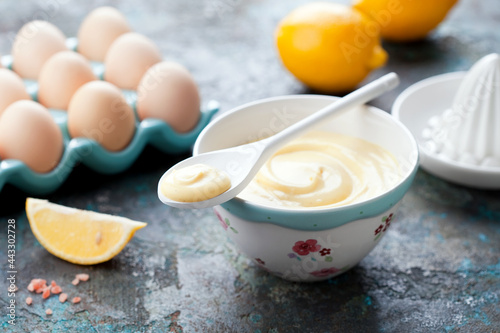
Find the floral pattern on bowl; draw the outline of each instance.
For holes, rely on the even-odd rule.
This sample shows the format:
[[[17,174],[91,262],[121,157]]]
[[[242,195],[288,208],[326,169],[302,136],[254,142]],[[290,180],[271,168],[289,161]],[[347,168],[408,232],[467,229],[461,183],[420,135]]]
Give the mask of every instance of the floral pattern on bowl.
[[[221,225],[224,229],[225,230],[229,229],[228,228],[235,233],[239,233],[238,232],[235,228],[231,227],[230,226],[230,222],[228,218],[223,219],[221,215],[219,214],[215,208],[214,207],[214,212],[218,218]]]
[[[334,247],[339,247],[339,244],[331,243],[330,248],[322,247],[316,239],[309,239],[305,241],[297,241],[292,248],[293,252],[288,254],[288,257],[298,259],[296,260],[301,261],[307,256],[313,261],[319,261],[332,262],[333,259],[331,255],[333,250],[331,249]]]
[[[310,258],[311,261],[315,261],[322,260],[326,262],[332,262],[333,260],[332,253],[333,249],[331,248],[322,247],[322,245],[318,244],[318,241],[314,239],[309,239],[305,241],[297,241],[291,249],[296,253],[289,253],[288,256],[291,259],[295,258],[299,261],[302,261],[306,256]],[[333,267],[323,268],[309,273],[310,275],[321,278],[333,276],[348,269],[349,266],[346,266],[340,269],[332,266]],[[340,244],[331,243],[330,246],[333,247],[339,247]]]
[[[374,241],[377,241],[382,235],[383,232],[384,234],[389,227],[394,216],[394,215],[395,214],[391,213],[387,216],[383,216],[381,220],[382,220],[382,224],[380,224],[374,232],[374,237],[375,235]]]

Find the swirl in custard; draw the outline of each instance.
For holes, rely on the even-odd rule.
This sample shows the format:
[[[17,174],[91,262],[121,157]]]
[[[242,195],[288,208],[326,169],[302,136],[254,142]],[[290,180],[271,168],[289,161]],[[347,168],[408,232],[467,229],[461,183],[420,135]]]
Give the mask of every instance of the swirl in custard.
[[[394,156],[386,150],[378,145],[359,138],[331,132],[313,131],[289,143],[270,158],[245,190],[238,195],[242,199],[263,205],[296,208],[321,208],[341,206],[363,201],[376,196],[392,188],[401,178],[400,168]]]

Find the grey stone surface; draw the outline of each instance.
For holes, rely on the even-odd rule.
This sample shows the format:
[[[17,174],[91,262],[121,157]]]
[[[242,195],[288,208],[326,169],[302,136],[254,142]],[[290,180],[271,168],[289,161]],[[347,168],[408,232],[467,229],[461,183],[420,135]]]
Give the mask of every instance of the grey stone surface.
[[[131,169],[117,175],[103,176],[78,166],[61,189],[45,198],[65,205],[119,215],[148,222],[148,226],[138,232],[123,252],[107,263],[86,267],[69,264],[49,254],[33,237],[24,213],[24,201],[27,194],[7,185],[0,194],[0,247],[2,274],[0,285],[1,330],[7,332],[388,332],[500,332],[500,192],[482,191],[453,185],[420,171],[397,214],[395,222],[377,248],[356,267],[343,275],[323,283],[303,284],[286,282],[260,269],[234,247],[210,210],[182,211],[163,206],[156,197],[156,183],[165,169],[186,156],[168,156],[148,147]],[[0,53],[9,53],[12,38],[22,24],[36,18],[48,19],[70,36],[75,35],[81,20],[90,9],[105,4],[115,5],[127,16],[134,29],[152,38],[160,47],[165,58],[181,62],[191,70],[200,87],[203,100],[215,99],[221,103],[223,112],[243,103],[271,96],[299,93],[311,93],[282,68],[273,45],[273,31],[280,18],[304,1],[250,0],[119,1],[0,1]],[[390,71],[398,71],[403,81],[396,91],[374,101],[374,105],[388,111],[397,95],[414,82],[436,74],[467,69],[484,54],[500,50],[500,8],[496,0],[462,0],[442,25],[425,41],[408,44],[383,44],[391,56],[388,65],[369,76],[368,81]],[[7,323],[7,219],[16,219],[17,311],[17,327]],[[44,301],[36,296],[33,306],[27,307],[23,301],[29,294],[25,287],[35,277],[55,280],[72,296],[77,294],[83,298],[79,305],[61,304],[55,297]],[[90,280],[75,287],[70,284],[75,273],[89,272]],[[44,312],[49,306],[55,314],[48,318]]]

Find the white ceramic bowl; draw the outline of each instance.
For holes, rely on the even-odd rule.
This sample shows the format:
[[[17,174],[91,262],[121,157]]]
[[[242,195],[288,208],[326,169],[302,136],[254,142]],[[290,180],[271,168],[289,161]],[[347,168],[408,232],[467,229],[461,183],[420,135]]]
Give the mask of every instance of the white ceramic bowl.
[[[390,151],[397,159],[403,171],[402,180],[392,189],[364,202],[336,208],[308,209],[272,208],[235,198],[213,209],[229,236],[249,258],[253,259],[260,267],[287,280],[298,281],[319,281],[338,275],[353,267],[367,255],[381,239],[397,214],[398,204],[410,186],[418,167],[418,148],[415,140],[406,127],[387,113],[376,108],[364,106],[336,115],[317,129],[336,132],[362,138],[380,145]],[[316,95],[292,95],[261,100],[238,107],[217,118],[202,131],[194,146],[194,155],[249,142],[275,133],[333,102],[337,97]]]

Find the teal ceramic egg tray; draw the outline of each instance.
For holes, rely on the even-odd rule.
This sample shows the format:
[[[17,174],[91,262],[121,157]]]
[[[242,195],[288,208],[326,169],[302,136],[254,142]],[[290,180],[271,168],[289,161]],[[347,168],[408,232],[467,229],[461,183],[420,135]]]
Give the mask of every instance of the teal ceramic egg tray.
[[[67,178],[77,163],[82,163],[94,171],[105,174],[112,174],[122,172],[131,166],[139,156],[146,145],[150,144],[166,154],[180,154],[190,150],[200,132],[208,124],[212,117],[219,109],[218,102],[210,101],[202,108],[200,118],[196,127],[188,133],[177,133],[164,121],[152,118],[139,121],[136,113],[136,128],[133,139],[126,148],[118,152],[111,152],[105,149],[94,140],[86,138],[70,138],[67,127],[67,115],[65,111],[49,109],[51,113],[62,132],[64,140],[64,153],[58,165],[50,172],[41,174],[33,171],[24,163],[18,160],[0,160],[0,192],[7,182],[30,194],[45,194],[55,191]],[[25,86],[32,97],[36,102],[38,86],[34,80],[25,80]],[[136,111],[135,104],[137,95],[135,91],[123,91],[128,104]],[[10,56],[5,56],[1,58],[4,67],[11,68],[12,61]],[[93,69],[97,76],[102,78],[102,65],[93,63]]]

